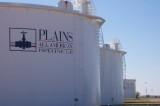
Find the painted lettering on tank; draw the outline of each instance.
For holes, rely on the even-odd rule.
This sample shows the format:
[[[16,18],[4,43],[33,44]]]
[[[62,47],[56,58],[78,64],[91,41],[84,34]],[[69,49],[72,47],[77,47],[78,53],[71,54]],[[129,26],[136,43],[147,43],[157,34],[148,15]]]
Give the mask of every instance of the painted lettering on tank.
[[[44,28],[42,29],[21,28],[9,28],[9,33],[10,47],[10,51],[23,51],[27,52],[28,51],[41,52],[45,53],[45,52],[49,53],[60,54],[72,54],[73,52],[73,36],[74,36],[72,32],[65,31],[61,30],[49,30]],[[30,44],[34,44],[33,46]],[[22,37],[19,37],[20,36]]]

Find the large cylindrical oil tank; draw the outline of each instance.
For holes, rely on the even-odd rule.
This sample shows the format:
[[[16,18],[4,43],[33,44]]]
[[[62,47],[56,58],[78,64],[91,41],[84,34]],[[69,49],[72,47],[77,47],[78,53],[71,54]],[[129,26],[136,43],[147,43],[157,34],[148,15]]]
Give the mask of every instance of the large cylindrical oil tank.
[[[101,49],[100,47],[101,65],[101,105],[118,105],[123,103],[123,57],[125,53],[125,52],[120,50],[117,48],[117,44],[110,46],[109,44],[105,44]]]
[[[99,76],[100,78],[99,53],[98,41],[96,33],[99,28],[104,21],[103,19],[99,17],[86,15],[78,13],[79,12],[69,11],[61,8],[48,6],[11,3],[0,3],[0,71],[0,106],[97,106],[99,103],[100,83]]]

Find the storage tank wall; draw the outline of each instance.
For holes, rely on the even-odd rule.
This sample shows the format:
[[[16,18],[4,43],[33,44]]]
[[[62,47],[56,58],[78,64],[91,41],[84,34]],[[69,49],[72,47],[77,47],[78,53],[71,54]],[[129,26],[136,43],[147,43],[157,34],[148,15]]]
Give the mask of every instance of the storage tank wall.
[[[137,80],[131,79],[124,79],[124,97],[127,98],[136,98],[136,83],[135,85],[136,81]]]
[[[76,18],[77,21],[76,22],[77,29],[75,29],[80,31],[77,31],[79,35],[77,38],[79,41],[78,42],[78,47],[81,49],[77,49],[77,65],[79,67],[79,71],[77,71],[77,76],[76,78],[78,82],[77,83],[77,94],[76,94],[79,98],[79,102],[76,104],[82,106],[86,104],[88,105],[86,106],[94,106],[98,104],[96,103],[100,104],[100,99],[99,101],[100,93],[100,77],[99,54],[99,49],[97,35],[96,37],[97,29],[100,27],[91,21],[93,20],[89,20],[85,18]],[[93,27],[88,27],[91,26]],[[78,39],[82,39],[80,40]],[[82,21],[83,20],[85,21]]]
[[[70,13],[61,12],[48,9],[32,8],[32,6],[25,7],[21,6],[11,6],[2,4],[0,7],[0,12],[1,16],[0,20],[1,26],[0,33],[0,46],[1,50],[0,57],[1,60],[0,69],[1,78],[0,83],[2,87],[0,89],[1,94],[0,99],[0,105],[4,105],[11,106],[15,105],[18,106],[45,106],[51,106],[49,105],[58,106],[71,106],[75,105],[84,106],[95,106],[99,104],[98,100],[99,84],[99,74],[98,46],[96,34],[97,28],[99,28],[99,25],[92,22],[93,20],[86,17]],[[60,41],[54,41],[57,34],[63,35],[63,37],[58,39]],[[15,42],[23,43],[23,45],[15,44]],[[62,39],[66,41],[61,42]],[[31,45],[29,45],[31,41]]]
[[[122,59],[123,55],[123,52],[122,52],[108,48],[103,47],[102,49],[101,47],[101,104],[104,105],[110,104],[113,105],[118,104],[122,104],[123,102],[123,63]]]

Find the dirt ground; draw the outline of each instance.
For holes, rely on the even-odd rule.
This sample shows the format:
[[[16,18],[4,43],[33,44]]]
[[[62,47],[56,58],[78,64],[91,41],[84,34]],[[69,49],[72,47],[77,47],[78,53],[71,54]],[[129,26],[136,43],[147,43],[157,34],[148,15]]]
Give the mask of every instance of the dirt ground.
[[[126,99],[124,105],[125,106],[160,106],[160,98],[141,98],[137,99]]]

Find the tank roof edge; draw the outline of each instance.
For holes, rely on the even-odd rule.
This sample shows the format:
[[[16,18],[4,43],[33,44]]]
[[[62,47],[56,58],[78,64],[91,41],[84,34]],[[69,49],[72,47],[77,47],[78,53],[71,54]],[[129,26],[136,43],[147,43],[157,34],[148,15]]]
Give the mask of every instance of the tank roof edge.
[[[8,2],[0,2],[0,7],[15,7],[26,8],[41,9],[52,10],[65,13],[78,15],[81,16],[86,17],[91,19],[95,19],[96,21],[97,22],[98,22],[100,26],[105,22],[105,19],[102,18],[98,16],[89,15],[83,14],[73,10],[74,11],[67,11],[63,9],[53,6],[46,5],[34,4],[26,3],[22,3]]]

